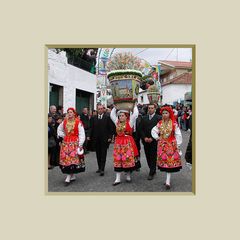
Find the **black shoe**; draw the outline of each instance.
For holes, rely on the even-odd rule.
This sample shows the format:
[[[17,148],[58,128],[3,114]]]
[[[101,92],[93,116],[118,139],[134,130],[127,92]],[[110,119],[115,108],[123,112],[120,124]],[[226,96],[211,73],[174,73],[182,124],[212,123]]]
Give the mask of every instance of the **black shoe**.
[[[65,182],[65,187],[69,186],[71,182]]]
[[[121,182],[115,182],[111,185],[115,186],[121,184]]]
[[[154,176],[149,174],[148,178],[146,179],[151,180],[153,180],[154,177],[152,177]]]
[[[165,184],[166,190],[170,190],[171,186],[167,184]]]
[[[102,170],[100,173],[100,176],[104,176],[104,172]]]
[[[98,170],[97,169],[96,173],[100,173],[102,171]]]

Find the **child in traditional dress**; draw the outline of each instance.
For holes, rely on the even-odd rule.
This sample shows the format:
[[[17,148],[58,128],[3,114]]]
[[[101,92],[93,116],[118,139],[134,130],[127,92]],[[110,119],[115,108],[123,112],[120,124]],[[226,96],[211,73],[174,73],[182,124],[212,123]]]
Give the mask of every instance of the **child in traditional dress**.
[[[59,126],[57,130],[58,137],[64,138],[63,139],[60,150],[60,160],[59,165],[61,169],[62,173],[68,174],[65,180],[66,187],[69,183],[77,178],[73,175],[76,173],[83,172],[85,171],[85,165],[83,151],[83,144],[85,140],[85,134],[82,122],[76,116],[76,112],[74,108],[68,108],[66,117],[62,123]]]
[[[129,112],[125,110],[119,110],[117,114],[115,106],[111,112],[110,116],[112,120],[116,126],[116,132],[117,134],[115,140],[113,152],[114,164],[114,170],[116,173],[116,177],[113,187],[121,183],[121,172],[126,171],[126,181],[131,183],[131,172],[140,168],[140,163],[137,159],[138,154],[139,155],[137,147],[134,140],[132,136],[133,128],[134,125],[138,116],[138,109],[136,104],[133,111],[129,118]]]
[[[151,133],[153,138],[158,141],[157,156],[157,165],[159,170],[167,172],[166,183],[165,181],[166,189],[170,189],[170,183],[171,173],[179,171],[182,167],[181,161],[180,150],[179,148],[182,142],[182,135],[175,118],[172,108],[169,106],[165,106],[161,108],[160,113],[162,114],[162,118],[154,128],[153,126]]]

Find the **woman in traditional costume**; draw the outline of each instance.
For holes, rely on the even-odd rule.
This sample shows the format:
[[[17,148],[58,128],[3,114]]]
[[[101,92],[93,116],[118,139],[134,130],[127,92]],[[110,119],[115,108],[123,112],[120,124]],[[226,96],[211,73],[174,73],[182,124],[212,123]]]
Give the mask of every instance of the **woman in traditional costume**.
[[[139,155],[137,147],[134,140],[132,136],[133,128],[134,125],[138,116],[138,109],[136,104],[133,111],[129,118],[129,112],[125,110],[119,110],[118,113],[115,107],[112,110],[110,116],[112,120],[116,126],[116,132],[117,134],[115,140],[113,152],[114,164],[114,170],[116,173],[116,178],[113,184],[114,186],[121,183],[121,172],[126,172],[126,181],[131,183],[131,172],[140,168],[140,163],[137,159],[138,154]]]
[[[170,183],[171,173],[179,171],[182,167],[181,161],[180,150],[179,148],[182,143],[182,135],[175,118],[172,108],[169,106],[163,106],[160,111],[162,115],[162,120],[160,120],[156,126],[152,128],[151,135],[152,133],[152,137],[158,141],[157,156],[157,165],[159,170],[167,172],[166,183],[165,181],[166,189],[170,189]]]
[[[59,165],[61,169],[62,173],[67,174],[65,181],[66,185],[69,185],[70,182],[76,180],[75,173],[84,172],[85,170],[85,165],[83,151],[83,144],[85,140],[85,134],[82,122],[76,116],[76,112],[74,108],[68,108],[66,117],[62,123],[59,126],[57,130],[58,136],[59,137],[63,138],[60,149],[60,158]]]

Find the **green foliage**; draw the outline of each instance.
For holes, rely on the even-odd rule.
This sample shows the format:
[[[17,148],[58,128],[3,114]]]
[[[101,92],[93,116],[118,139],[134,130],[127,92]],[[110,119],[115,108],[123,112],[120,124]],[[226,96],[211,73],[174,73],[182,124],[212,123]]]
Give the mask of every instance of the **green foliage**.
[[[73,66],[75,62],[78,61],[79,58],[82,58],[85,51],[85,48],[59,48],[55,50],[58,52],[56,53],[62,52],[60,51],[65,51],[66,53],[67,59],[68,57],[68,62],[69,64],[73,64]]]
[[[95,74],[96,70],[95,67],[98,48],[58,48],[56,49],[57,53],[58,53],[65,50],[68,61],[68,63],[82,69],[92,73]],[[90,49],[90,53],[88,52]]]
[[[114,71],[109,73],[108,76],[108,78],[113,76],[126,75],[130,74],[135,75],[136,75],[142,78],[142,76],[141,72],[137,72],[129,70],[127,70],[123,72],[117,72],[119,71],[114,72]]]

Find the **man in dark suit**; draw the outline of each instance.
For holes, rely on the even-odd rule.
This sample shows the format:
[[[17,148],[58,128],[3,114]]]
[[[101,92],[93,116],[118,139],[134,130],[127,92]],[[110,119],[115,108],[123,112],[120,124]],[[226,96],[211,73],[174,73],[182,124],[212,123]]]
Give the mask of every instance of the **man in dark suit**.
[[[157,149],[157,141],[152,137],[151,132],[152,128],[157,125],[157,124],[161,119],[161,117],[157,114],[156,113],[156,107],[155,105],[150,103],[148,106],[148,114],[144,116],[143,116],[140,127],[140,134],[144,147],[144,149],[149,169],[150,169],[148,180],[152,180],[156,172]]]
[[[106,114],[105,115],[103,105],[99,105],[98,104],[97,109],[98,114],[92,119],[89,131],[90,137],[96,150],[96,154],[98,166],[98,170],[95,172],[100,173],[100,176],[104,176],[104,172],[106,160],[107,152],[108,147],[112,139],[113,134],[112,125],[110,117]]]
[[[136,120],[136,122],[133,130],[133,134],[132,135],[136,144],[139,154],[137,158],[138,158],[139,164],[140,162],[140,155],[141,145],[140,143],[141,139],[140,132],[140,128],[142,117],[142,112],[140,109],[138,117]],[[136,171],[140,171],[140,168],[139,168],[137,169],[136,170]]]
[[[82,109],[82,113],[80,114],[80,118],[83,124],[84,130],[85,130],[85,134],[86,138],[83,146],[85,154],[89,153],[88,152],[87,145],[88,147],[89,135],[90,119],[88,112],[88,108],[86,107]]]
[[[186,163],[188,164],[186,164],[191,170],[192,162],[192,115],[190,115],[189,122],[189,127],[190,131],[191,131],[189,140],[186,151],[185,155]]]

